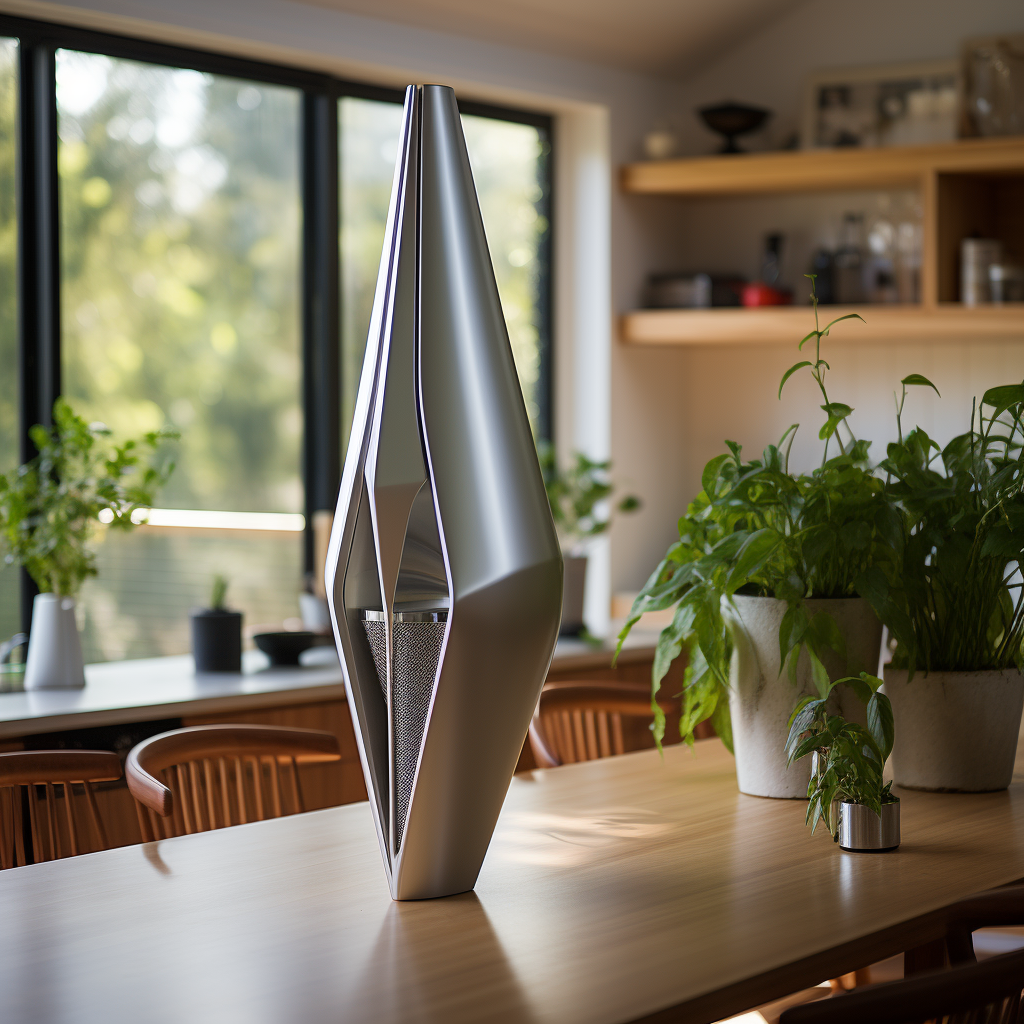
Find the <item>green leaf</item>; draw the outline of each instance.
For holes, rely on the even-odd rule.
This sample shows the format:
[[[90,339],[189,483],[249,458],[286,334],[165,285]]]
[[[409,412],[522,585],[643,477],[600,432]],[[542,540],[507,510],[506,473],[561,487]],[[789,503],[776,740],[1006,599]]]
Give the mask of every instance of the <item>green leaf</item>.
[[[819,439],[826,440],[832,436],[835,432],[842,420],[841,418],[830,416],[826,422],[819,431]]]
[[[937,387],[927,378],[920,374],[914,373],[902,379],[901,384],[905,386],[924,386],[932,388],[938,396],[942,397]]]
[[[1024,383],[994,387],[985,392],[982,398],[982,404],[995,408],[994,417],[1012,406],[1024,403]]]
[[[810,704],[821,704],[820,699],[813,695],[807,694],[800,698],[792,711],[787,723],[790,728],[794,725],[801,714]],[[813,718],[813,708],[811,717],[805,719],[804,729],[806,729]]]
[[[802,603],[788,608],[780,625],[779,634],[780,658],[780,670],[785,665],[790,653],[801,643],[809,622],[806,609]]]
[[[810,360],[804,360],[793,365],[785,372],[781,380],[778,391],[778,398],[781,399],[782,390],[788,379],[796,372],[805,367],[813,365]]]
[[[726,453],[722,453],[709,461],[704,468],[701,479],[702,488],[706,494],[713,498],[717,491],[715,485],[719,477],[722,466],[730,460],[730,456]]]
[[[832,402],[820,407],[830,416],[834,416],[843,419],[849,417],[854,410],[844,403]]]
[[[830,681],[828,673],[817,654],[808,647],[808,652],[812,673],[812,677],[819,694],[822,698],[827,697],[831,689]]]
[[[875,692],[867,704],[867,722],[869,731],[882,756],[883,765],[891,753],[894,740],[894,722],[891,704],[887,696],[879,692]]]
[[[842,659],[846,659],[846,643],[845,638],[834,618],[829,612],[823,609],[815,613],[811,618],[808,628],[808,636],[812,646],[820,656],[824,648],[829,648]]]
[[[824,327],[821,331],[822,335],[827,335],[832,327],[836,324],[844,320],[853,319],[857,319],[865,322],[863,317],[855,313],[846,314],[833,320]]]
[[[767,528],[757,531],[749,536],[738,553],[725,585],[726,592],[730,593],[743,584],[765,564],[779,546],[779,537],[775,531]]]

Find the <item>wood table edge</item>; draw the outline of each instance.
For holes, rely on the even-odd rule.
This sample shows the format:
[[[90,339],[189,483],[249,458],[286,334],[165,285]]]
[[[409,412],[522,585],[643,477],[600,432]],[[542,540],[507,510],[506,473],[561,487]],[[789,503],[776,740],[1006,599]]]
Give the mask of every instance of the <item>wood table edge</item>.
[[[640,1017],[630,1019],[628,1024],[671,1024],[676,1021],[691,1024],[712,1024],[835,977],[864,967],[945,937],[946,909],[943,907],[907,921],[892,925],[758,975]]]

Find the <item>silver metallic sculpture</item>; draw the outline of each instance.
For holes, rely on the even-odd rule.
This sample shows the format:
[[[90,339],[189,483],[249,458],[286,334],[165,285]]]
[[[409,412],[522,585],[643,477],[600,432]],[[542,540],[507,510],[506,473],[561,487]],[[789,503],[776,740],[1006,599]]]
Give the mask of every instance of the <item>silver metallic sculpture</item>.
[[[452,895],[474,887],[549,664],[560,622],[562,563],[498,297],[454,93],[448,87],[426,86],[407,90],[401,144],[357,403],[327,562],[327,590],[366,782],[393,898],[400,900]]]

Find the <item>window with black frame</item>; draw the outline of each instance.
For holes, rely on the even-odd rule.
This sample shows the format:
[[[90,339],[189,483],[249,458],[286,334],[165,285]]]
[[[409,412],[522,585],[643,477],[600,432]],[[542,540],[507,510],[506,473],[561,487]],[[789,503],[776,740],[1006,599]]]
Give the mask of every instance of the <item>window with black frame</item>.
[[[463,109],[463,126],[500,296],[521,385],[536,437],[550,437],[549,275],[550,263],[550,118],[506,111],[503,117],[484,107],[466,105]],[[402,111],[399,94],[392,100],[381,100],[377,97],[346,96],[339,103],[341,190],[342,354],[344,371],[342,426],[346,440],[354,409],[354,402],[371,309],[398,146]]]
[[[16,252],[17,219],[16,204],[17,116],[17,40],[0,37],[0,473],[8,473],[17,466],[19,451],[19,427],[17,329]],[[19,569],[0,560],[0,643],[15,633],[20,625],[19,606]]]
[[[310,565],[309,512],[329,503],[337,486],[344,445],[311,450],[327,428],[347,435],[368,322],[396,153],[401,94],[352,87],[325,76],[0,16],[0,357],[7,368],[22,363],[22,394],[45,395],[47,360],[25,346],[48,346],[60,391],[86,420],[105,422],[121,437],[168,425],[178,431],[176,469],[148,523],[128,535],[98,532],[98,576],[86,584],[79,603],[86,662],[188,652],[188,611],[205,602],[215,573],[230,578],[229,603],[245,612],[247,632],[290,625],[299,615],[297,596]],[[549,433],[550,124],[536,115],[473,108],[464,112],[464,122],[498,283],[530,416],[539,437]],[[55,80],[36,97],[52,116],[57,136],[48,144],[45,115],[21,124],[21,142],[52,158],[56,186],[22,190],[33,224],[53,223],[54,270],[24,275],[20,293],[14,288],[19,210],[15,201],[19,37],[49,59]],[[15,466],[34,410],[19,407],[18,373],[0,374],[0,473]],[[24,578],[8,566],[0,570],[0,642],[16,630],[27,606]],[[54,295],[54,337],[17,328],[17,304],[44,305]],[[323,399],[322,366],[341,366]],[[337,120],[315,115],[337,108]],[[317,234],[336,222],[337,234]]]

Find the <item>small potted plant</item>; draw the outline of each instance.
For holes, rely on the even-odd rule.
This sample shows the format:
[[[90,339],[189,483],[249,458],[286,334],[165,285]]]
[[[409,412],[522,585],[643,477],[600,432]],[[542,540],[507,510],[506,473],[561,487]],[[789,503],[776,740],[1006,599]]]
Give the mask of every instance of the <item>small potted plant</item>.
[[[127,532],[144,519],[145,510],[173,470],[173,464],[157,465],[156,451],[162,440],[178,436],[169,430],[149,432],[140,440],[129,440],[119,445],[109,443],[110,432],[103,424],[86,424],[62,398],[53,407],[53,427],[34,426],[30,435],[39,455],[7,476],[0,475],[0,543],[6,561],[24,566],[40,591],[34,600],[24,684],[26,689],[75,688],[85,684],[81,645],[75,617],[76,598],[84,581],[97,572],[92,542],[102,526]]]
[[[883,768],[893,746],[893,712],[887,697],[879,691],[882,681],[868,672],[831,682],[816,695],[802,698],[791,713],[786,751],[791,763],[809,757],[813,760],[809,785],[806,822],[813,832],[819,821],[823,822],[841,848],[855,852],[894,850],[900,843],[900,801],[891,794],[891,784],[883,781]],[[829,710],[830,698],[839,686],[848,689],[866,705],[866,726],[851,722]]]
[[[537,447],[552,516],[562,548],[564,565],[563,604],[560,635],[578,636],[586,631],[583,619],[587,562],[586,543],[607,530],[611,520],[606,504],[615,490],[608,478],[612,463],[594,461],[579,451],[575,453],[572,465],[567,469],[559,469],[553,445],[545,442]],[[637,496],[629,495],[616,502],[615,511],[625,514],[637,510],[642,504]]]
[[[223,575],[216,575],[213,579],[209,608],[195,610],[191,616],[192,643],[196,672],[241,672],[242,630],[243,612],[228,609],[225,603],[229,582]]]
[[[808,369],[822,396],[825,421],[817,436],[824,442],[821,465],[809,473],[791,473],[789,462],[796,423],[758,459],[745,461],[736,442],[725,442],[729,450],[711,460],[702,472],[703,489],[679,521],[679,536],[636,599],[620,638],[620,645],[644,612],[676,607],[673,621],[659,636],[652,676],[655,735],[660,742],[666,720],[655,698],[668,668],[685,646],[690,650],[682,696],[681,735],[691,743],[696,724],[709,719],[721,739],[735,753],[739,788],[744,794],[802,799],[807,787],[810,767],[795,766],[786,758],[787,717],[795,696],[817,694],[830,680],[878,668],[882,628],[876,612],[899,573],[903,533],[900,511],[868,459],[869,441],[856,439],[848,422],[853,409],[829,395],[821,343],[839,321],[859,316],[848,314],[820,327],[813,278],[810,274],[815,327],[799,344],[814,343],[813,358],[798,362],[781,377],[779,397],[792,374]],[[863,716],[863,709],[840,692],[833,699],[848,718]],[[913,375],[903,385],[928,384],[925,378]]]
[[[896,785],[917,789],[973,792],[1006,789],[1012,777],[1024,697],[1022,643],[1024,639],[1024,591],[1020,576],[1024,550],[1024,383],[990,389],[972,412],[970,429],[942,448],[919,428],[890,445],[884,467],[905,512],[906,541],[899,586],[890,589],[883,615],[896,647],[890,664],[884,669],[885,687],[893,704],[898,728],[892,763]]]

